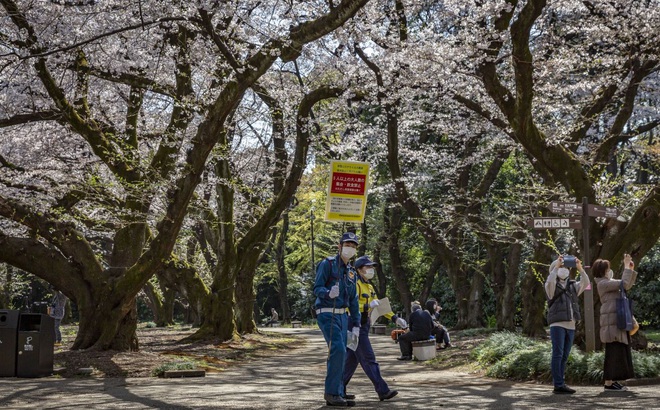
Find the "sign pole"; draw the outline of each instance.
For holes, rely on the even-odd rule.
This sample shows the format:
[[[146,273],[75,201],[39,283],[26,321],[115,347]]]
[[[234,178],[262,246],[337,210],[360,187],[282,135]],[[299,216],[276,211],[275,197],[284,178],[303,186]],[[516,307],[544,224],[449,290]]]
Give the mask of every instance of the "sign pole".
[[[314,213],[314,209],[313,206],[310,210],[310,220],[311,242],[311,272],[313,277],[316,273],[315,264],[314,243],[314,220],[315,218]]]
[[[586,352],[591,352],[595,350],[595,324],[593,295],[592,278],[590,278],[590,283],[584,293],[585,334],[586,344]],[[583,266],[586,273],[587,269],[585,266],[590,266],[591,264],[589,250],[589,225],[588,202],[587,197],[583,197],[582,204],[582,220],[583,242]]]

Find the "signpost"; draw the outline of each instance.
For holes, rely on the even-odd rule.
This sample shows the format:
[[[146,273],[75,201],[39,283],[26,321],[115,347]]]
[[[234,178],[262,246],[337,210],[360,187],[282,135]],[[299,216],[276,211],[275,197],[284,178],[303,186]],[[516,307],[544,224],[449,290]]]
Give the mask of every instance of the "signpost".
[[[585,264],[590,264],[589,245],[589,217],[617,218],[621,212],[615,208],[589,204],[586,197],[583,197],[582,203],[551,202],[547,208],[553,213],[560,214],[578,215],[578,218],[555,217],[557,218],[547,217],[534,218],[528,221],[528,226],[537,229],[582,229],[583,239],[583,260]],[[593,290],[590,283],[584,293],[584,305],[585,327],[586,351],[591,353],[595,348],[595,328],[593,294]]]

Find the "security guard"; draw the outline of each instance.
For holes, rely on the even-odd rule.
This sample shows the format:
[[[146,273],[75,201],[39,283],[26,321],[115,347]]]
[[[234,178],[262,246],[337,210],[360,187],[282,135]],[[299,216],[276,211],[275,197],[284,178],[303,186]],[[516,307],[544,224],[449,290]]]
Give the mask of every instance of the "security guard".
[[[354,265],[358,273],[357,289],[361,314],[361,324],[358,345],[355,351],[348,350],[343,378],[345,387],[349,383],[359,363],[373,384],[380,401],[390,399],[399,393],[395,390],[390,390],[387,384],[382,377],[369,337],[370,321],[370,313],[379,303],[374,289],[369,280],[373,278],[375,263],[370,260],[368,256],[362,256],[355,261]],[[406,321],[392,312],[387,312],[385,317],[403,328],[407,327]]]
[[[358,243],[358,236],[350,231],[342,235],[339,245],[339,255],[327,258],[320,262],[317,268],[314,290],[316,297],[315,306],[318,324],[328,345],[328,355],[324,397],[328,406],[354,406],[355,402],[346,400],[342,378],[345,363],[347,335],[349,328],[357,336],[360,331],[360,315],[356,290],[356,273],[349,261],[356,254]]]

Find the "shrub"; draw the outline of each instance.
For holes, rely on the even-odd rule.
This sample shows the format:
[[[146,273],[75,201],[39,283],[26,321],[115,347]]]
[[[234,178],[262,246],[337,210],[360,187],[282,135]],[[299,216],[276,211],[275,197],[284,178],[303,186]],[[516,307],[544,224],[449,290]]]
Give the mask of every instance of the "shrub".
[[[500,360],[512,352],[527,348],[533,341],[521,335],[506,331],[495,333],[486,340],[486,341],[475,348],[472,353],[473,358],[482,365],[492,364]]]
[[[486,371],[486,376],[519,380],[532,380],[546,382],[550,382],[552,378],[550,369],[552,349],[551,342],[532,339],[510,332],[501,332],[494,334],[473,350],[472,356]],[[600,383],[603,379],[604,352],[592,352],[587,354],[574,347],[571,351],[566,368],[565,380],[569,383]],[[635,377],[639,378],[660,376],[660,357],[651,353],[632,351]]]

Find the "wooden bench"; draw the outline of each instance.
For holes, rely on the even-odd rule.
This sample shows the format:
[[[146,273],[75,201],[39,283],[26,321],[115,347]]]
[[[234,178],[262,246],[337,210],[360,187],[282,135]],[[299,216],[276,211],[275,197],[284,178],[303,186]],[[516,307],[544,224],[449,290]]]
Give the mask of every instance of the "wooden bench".
[[[302,321],[291,321],[292,328],[297,328],[295,327],[302,328]]]
[[[373,325],[371,328],[371,332],[374,334],[382,334],[382,335],[386,334],[387,326],[385,325]]]

